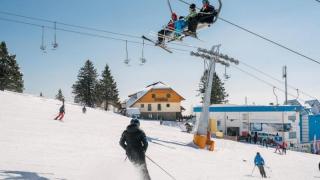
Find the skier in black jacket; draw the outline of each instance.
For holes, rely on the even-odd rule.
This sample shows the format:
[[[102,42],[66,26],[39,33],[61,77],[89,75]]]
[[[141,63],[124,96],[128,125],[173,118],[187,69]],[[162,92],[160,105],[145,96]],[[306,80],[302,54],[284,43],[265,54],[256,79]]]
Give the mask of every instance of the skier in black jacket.
[[[204,0],[203,1],[202,0],[203,6],[198,14],[198,22],[201,23],[205,23],[212,24],[214,19],[217,15],[217,11],[216,11],[214,6],[210,5],[209,0]]]
[[[150,177],[147,168],[145,158],[145,153],[148,147],[148,143],[144,131],[139,128],[140,124],[139,120],[137,119],[132,119],[130,123],[122,134],[120,141],[120,144],[122,148],[126,151],[126,154],[130,161],[136,165],[138,165],[141,171],[142,176],[144,180],[150,180]]]

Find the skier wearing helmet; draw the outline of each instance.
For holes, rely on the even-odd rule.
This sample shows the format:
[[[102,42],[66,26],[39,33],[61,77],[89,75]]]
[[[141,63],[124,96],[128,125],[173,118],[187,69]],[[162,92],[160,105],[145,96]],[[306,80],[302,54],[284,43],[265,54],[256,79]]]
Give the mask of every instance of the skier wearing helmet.
[[[214,19],[217,15],[217,13],[214,6],[210,5],[210,4],[209,0],[202,0],[203,6],[200,11],[198,15],[198,22],[201,23],[205,23],[212,24]]]
[[[138,167],[141,172],[142,179],[145,180],[150,180],[150,178],[147,167],[145,157],[145,151],[146,153],[148,147],[148,143],[144,131],[139,128],[140,127],[140,123],[138,119],[132,119],[124,132],[123,132],[119,143],[120,143],[121,147],[126,151],[126,154],[128,158],[132,163]]]
[[[197,15],[198,15],[196,11],[196,6],[195,4],[191,4],[189,7],[189,15],[185,17],[185,21],[186,21],[188,27],[188,31],[186,33],[190,35],[196,36],[196,32],[198,21]]]
[[[159,31],[158,34],[158,40],[156,44],[157,45],[162,45],[164,41],[166,36],[170,36],[175,29],[175,28],[174,24],[177,19],[177,15],[174,13],[172,13],[171,18],[169,22],[166,27]]]

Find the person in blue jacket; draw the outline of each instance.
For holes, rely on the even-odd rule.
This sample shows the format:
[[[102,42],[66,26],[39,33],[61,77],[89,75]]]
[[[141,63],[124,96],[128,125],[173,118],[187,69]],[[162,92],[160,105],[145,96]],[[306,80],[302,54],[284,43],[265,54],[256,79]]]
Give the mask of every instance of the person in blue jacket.
[[[264,160],[260,154],[258,151],[254,159],[255,166],[256,165],[259,169],[260,173],[262,177],[262,178],[266,178],[267,177],[264,169],[264,164],[265,164]]]
[[[174,25],[175,27],[175,38],[179,38],[182,34],[184,30],[184,28],[185,28],[187,24],[186,25],[186,21],[185,21],[183,16],[181,16],[180,15],[179,20],[175,21]]]

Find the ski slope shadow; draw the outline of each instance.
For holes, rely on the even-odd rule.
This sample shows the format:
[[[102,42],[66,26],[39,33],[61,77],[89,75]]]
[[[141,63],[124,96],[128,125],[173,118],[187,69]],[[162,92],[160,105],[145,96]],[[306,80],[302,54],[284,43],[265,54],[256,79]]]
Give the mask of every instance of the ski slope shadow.
[[[51,180],[45,177],[40,176],[39,174],[55,175],[52,173],[40,173],[32,172],[20,171],[16,171],[0,170],[0,179],[7,180]],[[60,178],[54,178],[60,180],[64,180],[66,179]]]
[[[185,143],[174,141],[162,140],[158,138],[147,137],[148,141],[156,144],[161,145],[168,148],[175,149],[173,146],[167,146],[169,145],[161,144],[163,143],[176,145],[180,146],[189,147],[195,148],[198,149],[198,147],[191,142],[189,143]],[[158,143],[161,142],[162,142],[162,143]]]

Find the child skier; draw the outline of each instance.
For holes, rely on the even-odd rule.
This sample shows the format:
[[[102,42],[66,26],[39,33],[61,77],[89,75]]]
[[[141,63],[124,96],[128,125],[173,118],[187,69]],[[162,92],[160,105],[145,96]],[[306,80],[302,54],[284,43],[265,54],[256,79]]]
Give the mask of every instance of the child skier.
[[[175,29],[174,24],[177,19],[177,15],[174,13],[172,13],[171,18],[169,22],[166,27],[159,31],[158,34],[158,40],[156,44],[157,45],[162,45],[164,40],[165,40],[165,37],[171,35],[172,33]]]
[[[259,169],[260,173],[262,177],[262,178],[266,178],[267,177],[264,169],[264,163],[265,165],[264,160],[258,151],[254,159],[255,166],[256,165]]]
[[[64,100],[62,100],[63,104],[61,107],[60,107],[58,116],[53,119],[56,120],[57,120],[57,119],[61,121],[62,121],[63,118],[65,113]]]
[[[181,16],[180,15],[179,20],[175,21],[174,25],[175,29],[175,36],[178,40],[179,38],[182,34],[184,30],[184,29],[186,26],[186,21],[185,21],[183,16]]]

